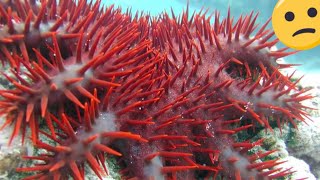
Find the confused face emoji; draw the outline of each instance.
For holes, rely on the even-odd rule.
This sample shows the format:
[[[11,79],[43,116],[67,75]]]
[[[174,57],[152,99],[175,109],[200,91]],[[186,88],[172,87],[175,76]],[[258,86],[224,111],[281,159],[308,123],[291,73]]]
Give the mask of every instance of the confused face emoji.
[[[299,50],[303,50],[310,49],[320,44],[320,0],[279,0],[274,9],[272,16],[272,23],[274,31],[279,40],[283,43],[289,47]]]

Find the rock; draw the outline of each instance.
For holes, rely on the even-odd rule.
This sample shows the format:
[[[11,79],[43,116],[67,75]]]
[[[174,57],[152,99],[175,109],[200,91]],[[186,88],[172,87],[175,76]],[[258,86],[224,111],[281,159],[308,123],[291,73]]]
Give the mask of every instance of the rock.
[[[320,124],[316,122],[320,120],[319,116],[318,118],[314,119],[314,122],[309,122],[309,124],[307,125],[302,123],[298,125],[298,130],[292,130],[292,134],[295,136],[291,139],[295,140],[290,143],[288,143],[288,151],[291,155],[303,160],[308,163],[314,175],[318,178],[320,177],[320,150],[319,152],[320,146]]]
[[[281,167],[285,169],[292,168],[291,171],[295,171],[291,176],[290,174],[290,179],[301,179],[305,178],[309,180],[316,180],[316,178],[310,171],[309,165],[304,161],[296,158],[292,156],[288,156],[288,157],[283,159],[284,161],[288,161],[287,162],[282,164],[276,167]]]
[[[23,146],[19,137],[9,145],[8,146],[9,139],[11,135],[13,127],[8,127],[1,131],[0,132],[0,179],[20,179],[17,175],[15,169],[21,165],[22,164],[27,162],[21,157],[24,155],[30,154],[33,150],[33,148],[29,140],[26,140],[25,144]],[[3,119],[1,119],[1,122],[3,122]]]

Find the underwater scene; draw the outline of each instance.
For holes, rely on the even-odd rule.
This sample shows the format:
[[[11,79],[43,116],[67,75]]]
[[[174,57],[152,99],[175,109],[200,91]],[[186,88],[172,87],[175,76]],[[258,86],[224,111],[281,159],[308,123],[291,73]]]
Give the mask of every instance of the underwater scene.
[[[190,12],[194,11],[199,12],[201,8],[206,9],[210,12],[217,10],[221,13],[221,17],[226,17],[229,6],[231,11],[232,16],[236,17],[240,17],[242,15],[248,14],[252,11],[260,14],[257,18],[257,23],[263,24],[265,22],[272,16],[273,10],[278,1],[276,0],[269,1],[265,0],[258,0],[253,2],[252,0],[243,0],[239,1],[233,0],[189,0]],[[124,0],[106,0],[102,1],[107,5],[113,4],[120,7],[124,10],[128,8],[131,8],[133,12],[140,11],[147,12],[154,16],[158,15],[165,11],[170,12],[172,7],[174,12],[178,14],[182,12],[186,7],[188,0],[162,0],[153,1],[143,0],[132,0],[128,1]],[[320,66],[320,46],[303,51],[298,53],[293,56],[286,57],[286,62],[294,64],[301,64],[301,66],[296,67],[300,72],[308,77],[313,78],[313,82],[309,82],[312,80],[305,80],[307,84],[315,84],[314,80],[315,81],[320,84],[319,76]],[[279,47],[284,47],[284,45],[280,42],[276,45]],[[268,24],[268,28],[272,28],[272,23]]]
[[[271,180],[314,180],[320,177],[320,0],[270,0],[65,0],[0,0],[0,179],[9,180],[100,180]]]

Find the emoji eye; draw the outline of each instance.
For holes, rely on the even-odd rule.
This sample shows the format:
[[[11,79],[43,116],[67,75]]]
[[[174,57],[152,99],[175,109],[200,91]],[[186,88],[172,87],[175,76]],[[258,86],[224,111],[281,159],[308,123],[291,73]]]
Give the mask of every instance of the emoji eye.
[[[286,20],[289,21],[293,21],[295,16],[294,17],[294,13],[290,11],[288,12],[286,12],[285,17]]]
[[[312,7],[308,9],[308,13],[307,11],[309,17],[315,17],[317,14],[317,10],[314,8]]]

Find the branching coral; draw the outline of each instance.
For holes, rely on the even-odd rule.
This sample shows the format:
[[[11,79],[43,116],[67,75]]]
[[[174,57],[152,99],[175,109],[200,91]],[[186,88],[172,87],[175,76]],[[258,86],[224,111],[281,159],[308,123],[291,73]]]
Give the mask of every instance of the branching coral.
[[[271,52],[270,48],[277,43],[277,39],[271,40],[273,32],[266,29],[267,21],[259,30],[255,24],[257,16],[252,13],[239,19],[234,23],[229,11],[226,19],[219,21],[219,13],[215,12],[213,25],[211,22],[212,15],[205,13],[193,13],[190,18],[188,10],[178,17],[172,12],[171,17],[166,13],[154,19],[142,14],[133,17],[129,11],[124,14],[112,7],[101,9],[99,1],[94,4],[83,1],[76,3],[71,0],[57,2],[53,1],[43,1],[39,7],[33,1],[22,3],[18,1],[15,6],[9,7],[2,3],[1,10],[1,42],[3,62],[8,61],[12,69],[13,77],[4,74],[15,87],[11,90],[1,90],[0,110],[6,119],[3,127],[10,125],[15,126],[10,142],[21,132],[24,138],[26,128],[31,128],[31,136],[35,147],[44,149],[49,153],[36,156],[26,156],[27,159],[44,161],[36,166],[17,168],[21,172],[37,171],[35,175],[25,179],[67,179],[70,175],[76,179],[85,179],[84,166],[86,162],[100,179],[108,172],[105,162],[109,156],[117,156],[123,179],[197,179],[207,177],[223,177],[237,179],[272,179],[285,176],[291,173],[290,169],[273,168],[283,161],[263,159],[275,151],[259,152],[249,155],[251,149],[263,143],[263,139],[253,142],[249,139],[242,142],[236,142],[233,136],[239,132],[262,127],[272,130],[271,122],[275,120],[279,127],[285,122],[295,123],[309,116],[300,102],[313,97],[304,94],[308,89],[297,90],[296,83],[290,81],[291,76],[283,76],[278,69],[292,66],[287,64],[278,64],[275,60],[296,52],[285,52],[287,48]],[[46,136],[56,143],[50,145],[43,142],[38,136]],[[45,120],[49,132],[45,131],[39,124]],[[38,41],[29,41],[34,32],[38,33],[37,37]],[[25,81],[21,74],[27,75],[32,82]],[[27,72],[21,72],[20,67],[25,67]],[[12,23],[18,19],[18,24]]]

